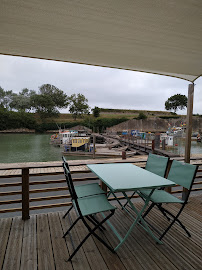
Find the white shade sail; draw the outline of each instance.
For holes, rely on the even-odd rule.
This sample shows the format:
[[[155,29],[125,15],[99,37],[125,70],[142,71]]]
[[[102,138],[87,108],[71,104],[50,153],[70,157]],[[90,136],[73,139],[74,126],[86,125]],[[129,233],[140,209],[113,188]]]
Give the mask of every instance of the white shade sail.
[[[193,81],[202,74],[202,0],[56,0],[18,0],[0,0],[0,54],[23,56],[88,64],[148,72],[167,75]]]

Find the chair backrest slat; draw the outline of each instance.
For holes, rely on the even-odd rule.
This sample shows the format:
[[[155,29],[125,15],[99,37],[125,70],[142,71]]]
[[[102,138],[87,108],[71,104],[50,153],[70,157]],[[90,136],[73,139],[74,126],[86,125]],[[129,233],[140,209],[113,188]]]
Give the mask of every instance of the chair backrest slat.
[[[187,163],[181,162],[174,160],[173,161],[168,175],[168,179],[185,188],[189,190],[192,186],[197,170],[198,166],[189,164]]]
[[[153,154],[150,153],[148,157],[145,169],[162,177],[165,177],[165,175],[168,163],[169,158],[167,157],[157,155]]]
[[[70,171],[68,163],[65,157],[63,156],[62,155],[62,159],[68,170],[69,171]]]
[[[73,200],[74,198],[74,200],[77,199],[77,197],[73,183],[72,178],[70,172],[67,167],[65,163],[63,164],[64,172],[66,179],[70,194]]]

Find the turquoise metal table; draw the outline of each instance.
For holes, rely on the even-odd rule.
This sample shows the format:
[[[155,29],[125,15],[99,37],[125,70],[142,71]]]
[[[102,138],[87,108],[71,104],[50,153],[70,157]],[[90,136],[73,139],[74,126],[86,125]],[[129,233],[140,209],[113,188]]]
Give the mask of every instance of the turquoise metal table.
[[[123,239],[120,235],[110,222],[107,222],[115,234],[118,238],[120,242],[115,248],[115,251],[123,244],[130,234],[136,224],[139,223],[152,237],[157,242],[161,244],[162,243],[153,233],[147,224],[142,217],[142,214],[148,205],[150,200],[150,198],[156,188],[174,186],[175,183],[148,171],[134,165],[130,163],[114,164],[97,164],[87,165],[87,167],[99,177],[104,184],[106,184],[110,191],[107,195],[113,194],[122,207],[123,209],[123,205],[119,201],[115,193],[117,192],[121,192],[133,210],[137,214],[136,218],[133,217],[134,221],[130,227]],[[142,189],[152,189],[142,208],[140,211],[137,210],[131,201],[126,192],[131,191],[135,191],[137,192]]]

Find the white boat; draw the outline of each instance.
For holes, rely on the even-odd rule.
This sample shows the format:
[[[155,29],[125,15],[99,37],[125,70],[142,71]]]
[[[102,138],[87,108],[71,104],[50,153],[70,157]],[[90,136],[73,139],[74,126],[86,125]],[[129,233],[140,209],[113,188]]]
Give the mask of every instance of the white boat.
[[[61,144],[69,144],[71,143],[71,139],[74,137],[78,136],[78,131],[69,130],[65,130],[63,131],[59,130],[59,134],[61,142]]]

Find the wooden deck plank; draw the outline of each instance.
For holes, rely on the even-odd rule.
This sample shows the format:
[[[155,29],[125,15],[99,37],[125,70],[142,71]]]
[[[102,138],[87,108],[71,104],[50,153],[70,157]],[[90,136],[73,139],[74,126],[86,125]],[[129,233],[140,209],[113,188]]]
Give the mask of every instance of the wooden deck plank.
[[[0,269],[2,269],[4,258],[8,241],[9,237],[10,229],[11,229],[12,219],[10,218],[6,219],[0,219],[0,231],[1,229],[0,238]]]
[[[65,242],[63,238],[62,239],[63,233],[58,212],[55,213],[49,213],[48,216],[49,223],[50,229],[51,239],[53,251],[54,258],[55,260],[55,264],[56,270],[71,270],[73,269],[71,263],[67,262],[66,261],[68,257],[69,256],[67,247]]]
[[[137,226],[131,234],[131,238],[132,236],[134,240],[141,248],[139,249],[146,252],[141,252],[144,254],[149,254],[153,261],[154,262],[150,261],[156,265],[161,269],[165,270],[165,269],[169,270],[174,269],[176,270],[177,268],[157,247],[157,246],[154,240],[150,241],[147,237],[145,237],[147,233],[139,226]],[[131,224],[132,220],[130,219],[129,218],[127,214],[120,210],[122,218],[121,218],[117,216],[117,222],[121,222],[119,223],[126,228],[128,228],[128,224]]]
[[[17,217],[13,219],[13,220],[10,233],[9,238],[7,249],[3,266],[2,270],[14,270],[14,269],[18,270],[20,267],[21,251],[22,245],[23,227],[24,223],[20,217]]]
[[[38,215],[37,216],[37,240],[38,260],[38,270],[50,270],[55,269],[54,258],[53,259],[52,246],[50,236],[49,226],[48,222],[48,218],[46,214],[40,214]]]
[[[201,223],[202,221],[202,209],[201,211],[202,204],[202,200],[199,196],[195,197],[193,196],[191,199],[191,203],[188,203],[185,208],[185,212],[187,212],[191,214],[191,216],[193,211],[195,214],[195,218],[199,220]]]
[[[82,247],[81,248],[74,257],[73,262],[72,260],[73,269],[78,270],[91,270],[90,265],[89,267],[88,261]],[[75,247],[79,244],[78,235],[76,231],[76,230],[73,229],[70,234],[71,235],[67,235],[64,241],[65,241],[68,247],[70,254],[74,251],[73,250],[72,244],[70,238],[70,236],[72,240],[75,246]],[[70,224],[68,216],[64,219],[63,218],[65,212],[60,212],[59,215],[63,230],[63,234],[65,233],[71,224]],[[69,257],[65,258],[68,259],[68,258]],[[69,261],[68,263],[70,263]]]
[[[29,220],[24,221],[24,229],[23,236],[21,261],[21,265],[20,270],[29,269],[37,270],[37,252],[36,233],[36,215],[32,215]]]
[[[110,270],[125,270],[134,269],[134,266],[136,270],[142,270],[143,268],[138,263],[137,265],[131,260],[130,259],[128,264],[128,260],[126,258],[127,256],[125,255],[125,261],[124,259],[122,260],[123,255],[121,256],[116,253],[112,253],[99,241],[94,236],[93,239],[101,255],[105,261],[105,262]],[[111,247],[115,247],[117,243],[116,244],[115,238],[111,231],[111,230],[107,224],[106,224],[103,226],[107,229],[106,230],[105,232],[102,232],[99,230],[96,232],[107,244],[113,246]],[[125,254],[128,254],[130,253],[129,249],[128,252]]]
[[[193,197],[193,198],[194,199],[189,202],[188,203],[185,207],[183,211],[183,212],[187,213],[195,218],[200,222],[202,222],[202,212],[201,208],[202,204],[202,201],[198,200]],[[176,205],[177,208],[179,208],[179,205]]]
[[[181,220],[186,222],[188,227],[189,228],[187,229],[192,228],[193,231],[197,234],[198,234],[199,237],[202,237],[202,229],[201,222],[194,218],[192,214],[185,211],[182,212],[184,213],[180,215],[180,218]],[[170,210],[173,214],[177,214],[179,210],[179,208],[177,208],[177,207],[173,205],[170,205],[165,207],[165,208],[169,208]]]
[[[128,269],[138,269],[138,267],[146,270],[147,269],[161,269],[156,265],[155,265],[153,261],[147,253],[142,254],[142,249],[140,245],[135,241],[131,241],[131,238],[130,240],[125,242],[120,248],[117,252],[117,256],[118,254],[119,258],[124,250],[126,251],[125,256],[123,256],[123,260],[125,261],[125,259],[129,259],[132,267],[131,268],[125,267]],[[114,216],[110,219],[110,221],[115,228],[116,228],[120,235],[124,236],[124,235],[127,231],[126,229],[120,221],[119,218],[121,219],[125,218],[125,217],[120,209],[118,209]],[[119,242],[117,240],[114,246],[113,244],[114,248]],[[117,238],[113,235],[113,233],[109,232],[111,233],[113,238]],[[153,268],[148,268],[151,267]]]
[[[104,260],[106,257],[106,263],[108,263],[109,267],[110,270],[113,269],[118,269],[116,268],[119,264],[120,265],[120,269],[122,269],[122,265],[127,269],[128,270],[132,270],[137,269],[135,270],[140,270],[144,269],[137,259],[137,256],[132,254],[130,250],[131,247],[126,245],[118,250],[118,253],[114,254],[110,252],[100,243],[94,237],[95,242],[97,242],[97,245],[100,251],[100,247],[103,247],[103,250],[105,250],[105,253],[102,250],[101,254],[102,252],[104,253],[103,256]],[[97,233],[101,236],[99,237],[105,237],[107,241],[111,244],[112,247],[116,247],[119,242],[111,230],[107,225],[105,225],[106,229],[106,232],[103,233],[99,232]],[[112,261],[108,262],[107,258],[112,259],[110,260]],[[118,261],[118,265],[115,265],[116,260]],[[133,245],[131,242],[131,246],[133,247]],[[120,264],[119,260],[120,260],[122,264]],[[106,253],[107,253],[107,257],[105,254]],[[111,217],[110,220],[111,222]]]
[[[198,236],[195,235],[191,228],[190,232],[192,236],[191,238],[188,238],[186,233],[185,232],[181,227],[176,224],[175,224],[173,228],[172,227],[169,233],[168,231],[168,235],[164,237],[169,237],[171,236],[167,236],[170,234],[182,244],[191,250],[192,250],[193,253],[200,258],[202,253],[202,244],[201,240],[198,239]],[[152,216],[148,215],[147,220],[149,220],[149,222],[151,222],[150,220],[151,218],[155,225],[157,229],[159,226],[161,230],[162,228],[162,232],[169,224],[169,223],[166,218],[161,218],[163,217],[159,210],[157,209],[153,209],[151,214]],[[183,224],[187,225],[186,223]],[[160,220],[160,222],[157,221]]]
[[[176,239],[171,232],[176,229],[174,228],[171,229],[173,230],[169,232],[168,233],[167,238],[166,235],[163,239],[163,243],[167,246],[170,245],[170,248],[172,248],[178,256],[178,257],[182,257],[184,261],[184,265],[187,261],[187,265],[188,263],[190,270],[192,265],[193,269],[200,269],[201,263],[201,259],[198,258],[193,252],[189,250],[188,245],[189,241],[186,236],[187,243],[185,245],[179,241],[179,237]],[[161,227],[159,228],[163,229],[162,220],[158,215],[156,216],[152,213],[149,220],[152,225],[156,228]]]
[[[190,270],[201,269],[202,239],[199,231],[201,228],[202,222],[194,216],[194,212],[198,214],[201,206],[202,196],[200,195],[193,199],[190,198],[189,208],[181,214],[180,218],[190,231],[193,237],[187,238],[186,234],[178,225],[174,225],[170,232],[163,239],[163,245],[157,245],[150,235],[141,228],[141,226],[136,226],[127,240],[114,255],[107,248],[94,237],[90,237],[76,255],[71,262],[65,262],[69,255],[69,252],[73,252],[69,236],[64,239],[61,237],[70,225],[68,217],[61,219],[65,212],[57,212],[46,214],[40,214],[35,216],[31,216],[30,220],[22,221],[20,217],[7,219],[0,219],[0,269],[5,270],[57,270],[61,269],[74,270],[92,270],[96,269],[115,270],[145,270],[149,269],[154,270]],[[131,225],[131,218],[124,211],[117,209],[115,214],[111,219],[112,224],[117,228],[119,232],[123,232]],[[148,220],[156,227],[163,228],[169,223],[158,210],[153,209],[148,216]],[[87,231],[80,221],[71,232],[72,238],[76,247]],[[111,231],[107,224],[105,226],[107,230],[104,233],[98,230],[97,233],[102,237],[113,247],[117,245],[118,241]],[[75,219],[76,215],[73,209],[71,218]],[[136,202],[135,204],[138,208],[141,207],[142,203]],[[174,206],[169,209],[175,212],[178,208]]]
[[[187,206],[184,211],[186,213],[187,213],[195,219],[201,223],[202,221],[202,212],[201,208],[199,209],[195,209],[194,207],[188,206]],[[202,206],[201,202],[200,205],[199,203],[200,207]]]
[[[193,228],[196,232],[197,234],[198,232],[199,236],[202,236],[202,230],[201,223],[198,219],[194,217],[194,213],[193,215],[194,210],[187,211],[189,210],[185,209],[183,211],[182,217],[180,214],[180,218],[186,221],[189,226],[189,227]],[[174,213],[178,213],[179,209],[179,207],[173,205],[171,206],[170,204],[169,208],[171,212],[172,211]]]
[[[191,234],[191,238],[188,239],[194,242],[194,244],[195,244],[201,248],[202,248],[202,241],[201,234],[199,237],[198,231],[198,227],[197,230],[192,222],[191,225],[189,221],[191,218],[190,216],[186,217],[184,217],[184,212],[183,212],[180,217],[180,220],[185,224],[186,224],[187,229],[189,230]],[[181,227],[176,224],[176,226],[174,225],[172,232],[173,233],[176,235],[176,239],[180,239],[181,240],[183,236],[184,241],[188,240],[187,239],[187,235]],[[161,225],[162,223],[165,227],[169,225],[169,224],[166,218],[163,218],[162,214],[155,208],[152,209],[152,214],[157,215],[156,218],[157,219],[161,220]],[[150,213],[148,216],[149,219],[150,215]],[[197,231],[197,233],[194,232]],[[157,226],[158,228],[158,223]]]
[[[138,231],[139,232],[135,234],[134,237],[138,237],[138,236],[141,230],[143,234],[142,238],[148,238],[148,240],[154,244],[155,244],[156,248],[169,260],[179,269],[188,269],[190,270],[199,269],[194,267],[190,265],[189,261],[187,262],[182,255],[181,252],[182,250],[182,253],[185,251],[180,248],[179,247],[179,251],[177,247],[175,250],[174,246],[170,245],[163,239],[164,244],[160,245],[155,243],[155,242],[148,233],[147,233],[139,226],[137,226]],[[157,227],[157,224],[153,223],[154,226]],[[165,267],[165,265],[164,263],[162,267]],[[129,218],[130,220],[130,217],[126,217]],[[161,221],[160,219],[159,224]],[[131,233],[134,234],[134,232]],[[161,268],[163,269],[165,268]]]
[[[196,244],[196,239],[198,239],[198,237],[193,238],[193,232],[190,230],[192,237],[190,238],[187,237],[187,235],[181,227],[176,224],[177,225],[173,227],[170,232],[175,239],[178,239],[182,245],[186,246],[189,250],[191,250],[194,254],[200,258],[201,258],[202,250],[202,245],[201,247],[202,242],[199,240]],[[155,216],[155,219],[161,219],[161,228],[166,228],[169,224],[166,219],[162,219],[161,217],[161,213],[157,210],[155,211],[154,211],[152,215]],[[157,226],[159,225],[157,224],[156,224]]]
[[[95,244],[92,238],[93,237],[89,237],[85,243],[83,245],[83,249],[87,258],[89,264],[92,270],[96,264],[96,270],[108,270],[108,268],[104,261]],[[74,228],[77,232],[79,240],[80,243],[88,233],[88,232],[84,225],[82,221],[79,221]],[[71,216],[74,221],[76,219],[76,215],[75,211],[71,211]],[[71,259],[74,260],[74,259],[75,258]]]
[[[134,255],[145,270],[148,269],[161,269],[161,267],[155,262],[151,252],[143,252],[144,248],[145,244],[146,245],[145,241],[145,237],[140,236],[140,234],[138,238],[136,228],[134,228],[134,230],[130,235],[130,239],[127,239],[125,243],[122,247],[124,248],[125,245],[129,246],[130,252]],[[125,214],[127,214],[123,211],[119,209],[119,213],[112,219],[112,223],[113,225],[118,227],[122,231],[124,227],[125,231],[127,231],[132,223]],[[164,269],[177,269],[175,268],[165,268],[165,266],[164,265]],[[155,246],[151,245],[151,249],[155,249]],[[166,263],[170,263],[168,261],[164,260],[166,266]],[[143,241],[141,245],[140,242]],[[119,251],[118,249],[117,254]],[[166,259],[165,256],[164,259]]]

